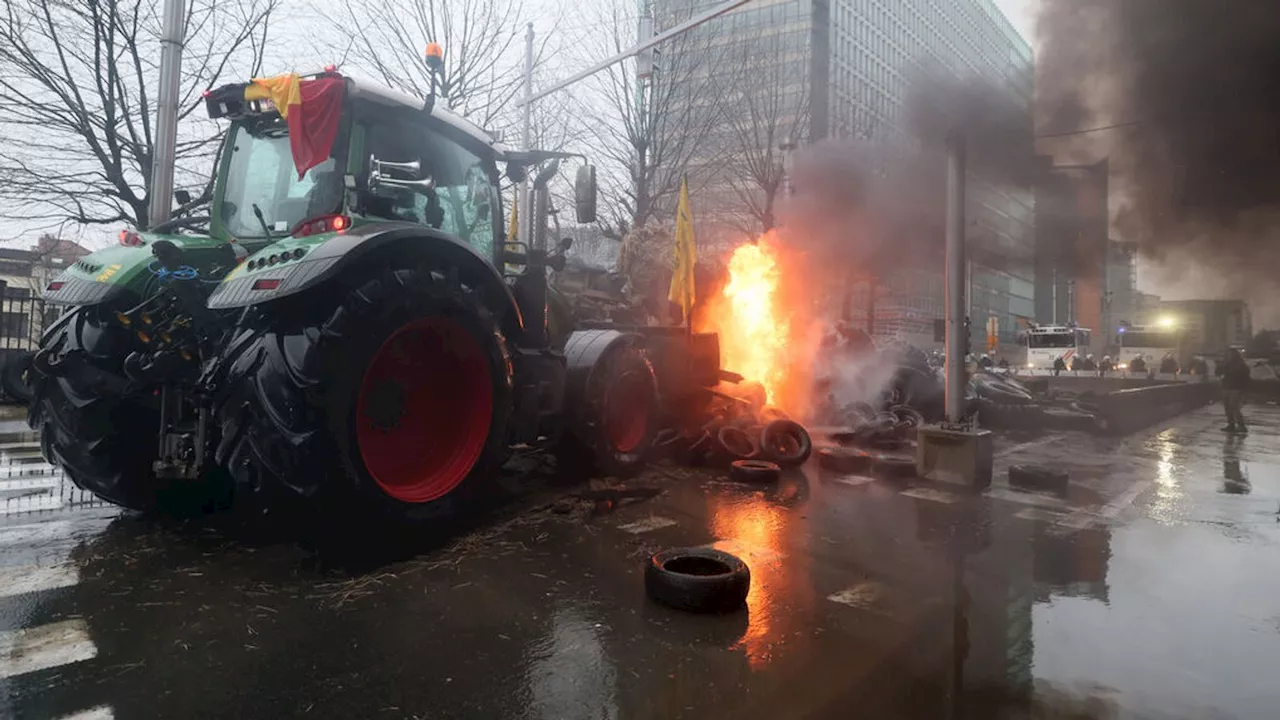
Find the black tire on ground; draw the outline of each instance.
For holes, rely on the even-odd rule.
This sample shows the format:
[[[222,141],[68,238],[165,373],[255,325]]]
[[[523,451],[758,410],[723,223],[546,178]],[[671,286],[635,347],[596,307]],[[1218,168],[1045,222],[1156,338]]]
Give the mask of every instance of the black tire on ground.
[[[781,468],[775,463],[767,461],[746,459],[733,461],[730,465],[730,478],[739,482],[760,484],[774,482],[780,477]]]
[[[645,593],[655,601],[679,610],[703,613],[720,613],[736,611],[744,606],[750,587],[750,572],[746,563],[734,555],[710,548],[682,548],[663,551],[652,556],[645,568]]]
[[[42,451],[48,462],[61,466],[76,485],[110,502],[134,510],[185,513],[205,509],[210,499],[204,486],[160,483],[151,468],[158,449],[159,407],[151,393],[130,389],[123,375],[123,361],[135,348],[136,339],[129,331],[106,316],[110,309],[95,306],[78,308],[64,316],[47,331],[28,374],[33,393],[29,414],[29,425],[41,434]]]
[[[557,454],[559,462],[618,478],[629,478],[639,473],[651,459],[660,419],[656,374],[643,349],[637,343],[625,342],[609,348],[591,371],[585,387],[577,401],[582,405],[569,409],[577,419],[565,435]]]
[[[453,272],[403,268],[374,272],[350,292],[312,295],[267,326],[248,329],[229,344],[221,360],[214,414],[221,432],[215,459],[232,474],[239,491],[256,496],[255,506],[269,508],[280,499],[315,498],[365,519],[382,518],[413,525],[450,518],[478,502],[500,494],[494,478],[507,455],[507,425],[512,405],[511,363],[499,324],[473,291],[460,284]]]
[[[759,443],[762,457],[778,464],[783,467],[793,467],[801,465],[808,460],[812,452],[812,440],[807,430],[798,423],[784,418],[769,423],[760,430]]]
[[[8,397],[24,405],[29,405],[33,396],[29,374],[31,367],[33,353],[26,351],[20,351],[11,354],[6,358],[4,366],[0,373],[0,386]]]
[[[864,474],[868,472],[871,464],[872,458],[870,454],[863,451],[851,448],[834,447],[819,449],[819,467],[833,472],[851,474]]]
[[[717,440],[719,445],[732,460],[750,460],[760,454],[761,449],[757,439],[745,430],[735,426],[723,426],[717,433]]]
[[[873,457],[871,465],[872,474],[880,476],[903,478],[915,477],[917,465],[915,459],[908,457],[879,455]]]

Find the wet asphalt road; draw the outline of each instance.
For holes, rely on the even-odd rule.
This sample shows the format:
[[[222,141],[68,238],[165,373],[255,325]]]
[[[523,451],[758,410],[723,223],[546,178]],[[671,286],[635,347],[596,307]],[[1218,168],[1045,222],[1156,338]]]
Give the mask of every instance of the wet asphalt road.
[[[1071,434],[997,445],[997,486],[976,499],[942,486],[796,473],[769,490],[737,486],[709,474],[667,468],[634,483],[662,488],[660,497],[618,505],[572,500],[554,489],[524,497],[467,531],[392,548],[331,543],[236,538],[212,523],[164,525],[98,508],[0,518],[0,717],[33,718],[775,718],[1276,718],[1280,709],[1280,409],[1253,407],[1254,432],[1245,439],[1223,437],[1218,408],[1207,408],[1118,442]],[[642,562],[658,548],[711,543],[746,558],[754,579],[746,613],[722,617],[689,616],[652,605],[643,597]],[[1074,483],[1065,499],[1005,488],[1003,468],[1026,460],[1070,466]]]

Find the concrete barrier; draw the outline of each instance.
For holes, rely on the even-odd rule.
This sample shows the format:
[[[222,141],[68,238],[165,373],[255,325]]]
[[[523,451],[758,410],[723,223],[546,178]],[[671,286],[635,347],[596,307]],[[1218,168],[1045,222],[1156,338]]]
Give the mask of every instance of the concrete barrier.
[[[1219,382],[1204,382],[1165,384],[1119,390],[1092,398],[1093,409],[1101,422],[1102,430],[1108,434],[1119,435],[1130,433],[1215,401],[1221,393]]]
[[[1250,387],[1247,397],[1247,402],[1256,403],[1275,403],[1280,402],[1280,379],[1272,379],[1260,380],[1256,379],[1250,382]]]

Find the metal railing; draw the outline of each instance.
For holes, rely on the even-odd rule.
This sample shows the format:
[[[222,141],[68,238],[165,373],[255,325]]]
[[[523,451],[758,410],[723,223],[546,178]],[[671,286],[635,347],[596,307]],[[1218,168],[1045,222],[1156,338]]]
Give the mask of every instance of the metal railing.
[[[38,436],[33,432],[0,433],[0,517],[22,513],[53,512],[74,508],[103,506],[107,504],[91,493],[77,487],[61,469],[47,463],[41,455]]]
[[[0,425],[8,425],[17,431],[0,431],[0,517],[19,513],[50,512],[76,507],[99,506],[106,504],[91,493],[75,486],[62,470],[46,462],[41,454],[38,434],[24,428],[25,418],[19,418],[0,421]],[[35,351],[45,327],[56,318],[58,311],[56,307],[46,305],[37,293],[27,288],[0,285],[3,289],[0,293],[0,372],[8,361],[18,355]]]
[[[44,328],[55,320],[58,311],[56,307],[46,306],[45,301],[30,289],[5,286],[0,301],[0,351],[10,352],[17,351],[34,351],[38,346]]]

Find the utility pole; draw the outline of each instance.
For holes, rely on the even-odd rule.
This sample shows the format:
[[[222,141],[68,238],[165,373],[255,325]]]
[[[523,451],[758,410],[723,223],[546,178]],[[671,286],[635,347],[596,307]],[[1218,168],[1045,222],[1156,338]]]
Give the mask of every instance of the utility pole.
[[[1058,310],[1057,301],[1058,297],[1057,293],[1058,287],[1058,276],[1056,268],[1052,272],[1052,289],[1051,293],[1052,297],[1052,324],[1056,325],[1058,321]]]
[[[172,210],[179,94],[184,36],[185,6],[184,0],[165,0],[161,41],[161,57],[156,127],[153,150],[148,225],[153,227],[168,220]]]
[[[965,311],[965,271],[966,265],[964,236],[965,224],[965,141],[961,134],[953,132],[947,141],[946,249],[946,299],[945,414],[948,422],[959,423],[964,413],[966,374],[964,309]]]
[[[532,150],[532,104],[530,100],[533,93],[534,49],[535,35],[532,22],[528,22],[525,37],[524,102],[522,108],[522,146],[525,151]],[[520,226],[517,230],[517,239],[526,243],[532,242],[533,210],[529,188],[531,180],[526,176],[517,189],[517,202],[519,209],[519,221]]]
[[[874,274],[867,277],[867,284],[868,298],[866,316],[866,329],[867,335],[874,340],[876,329],[876,321],[878,285],[877,277]]]

